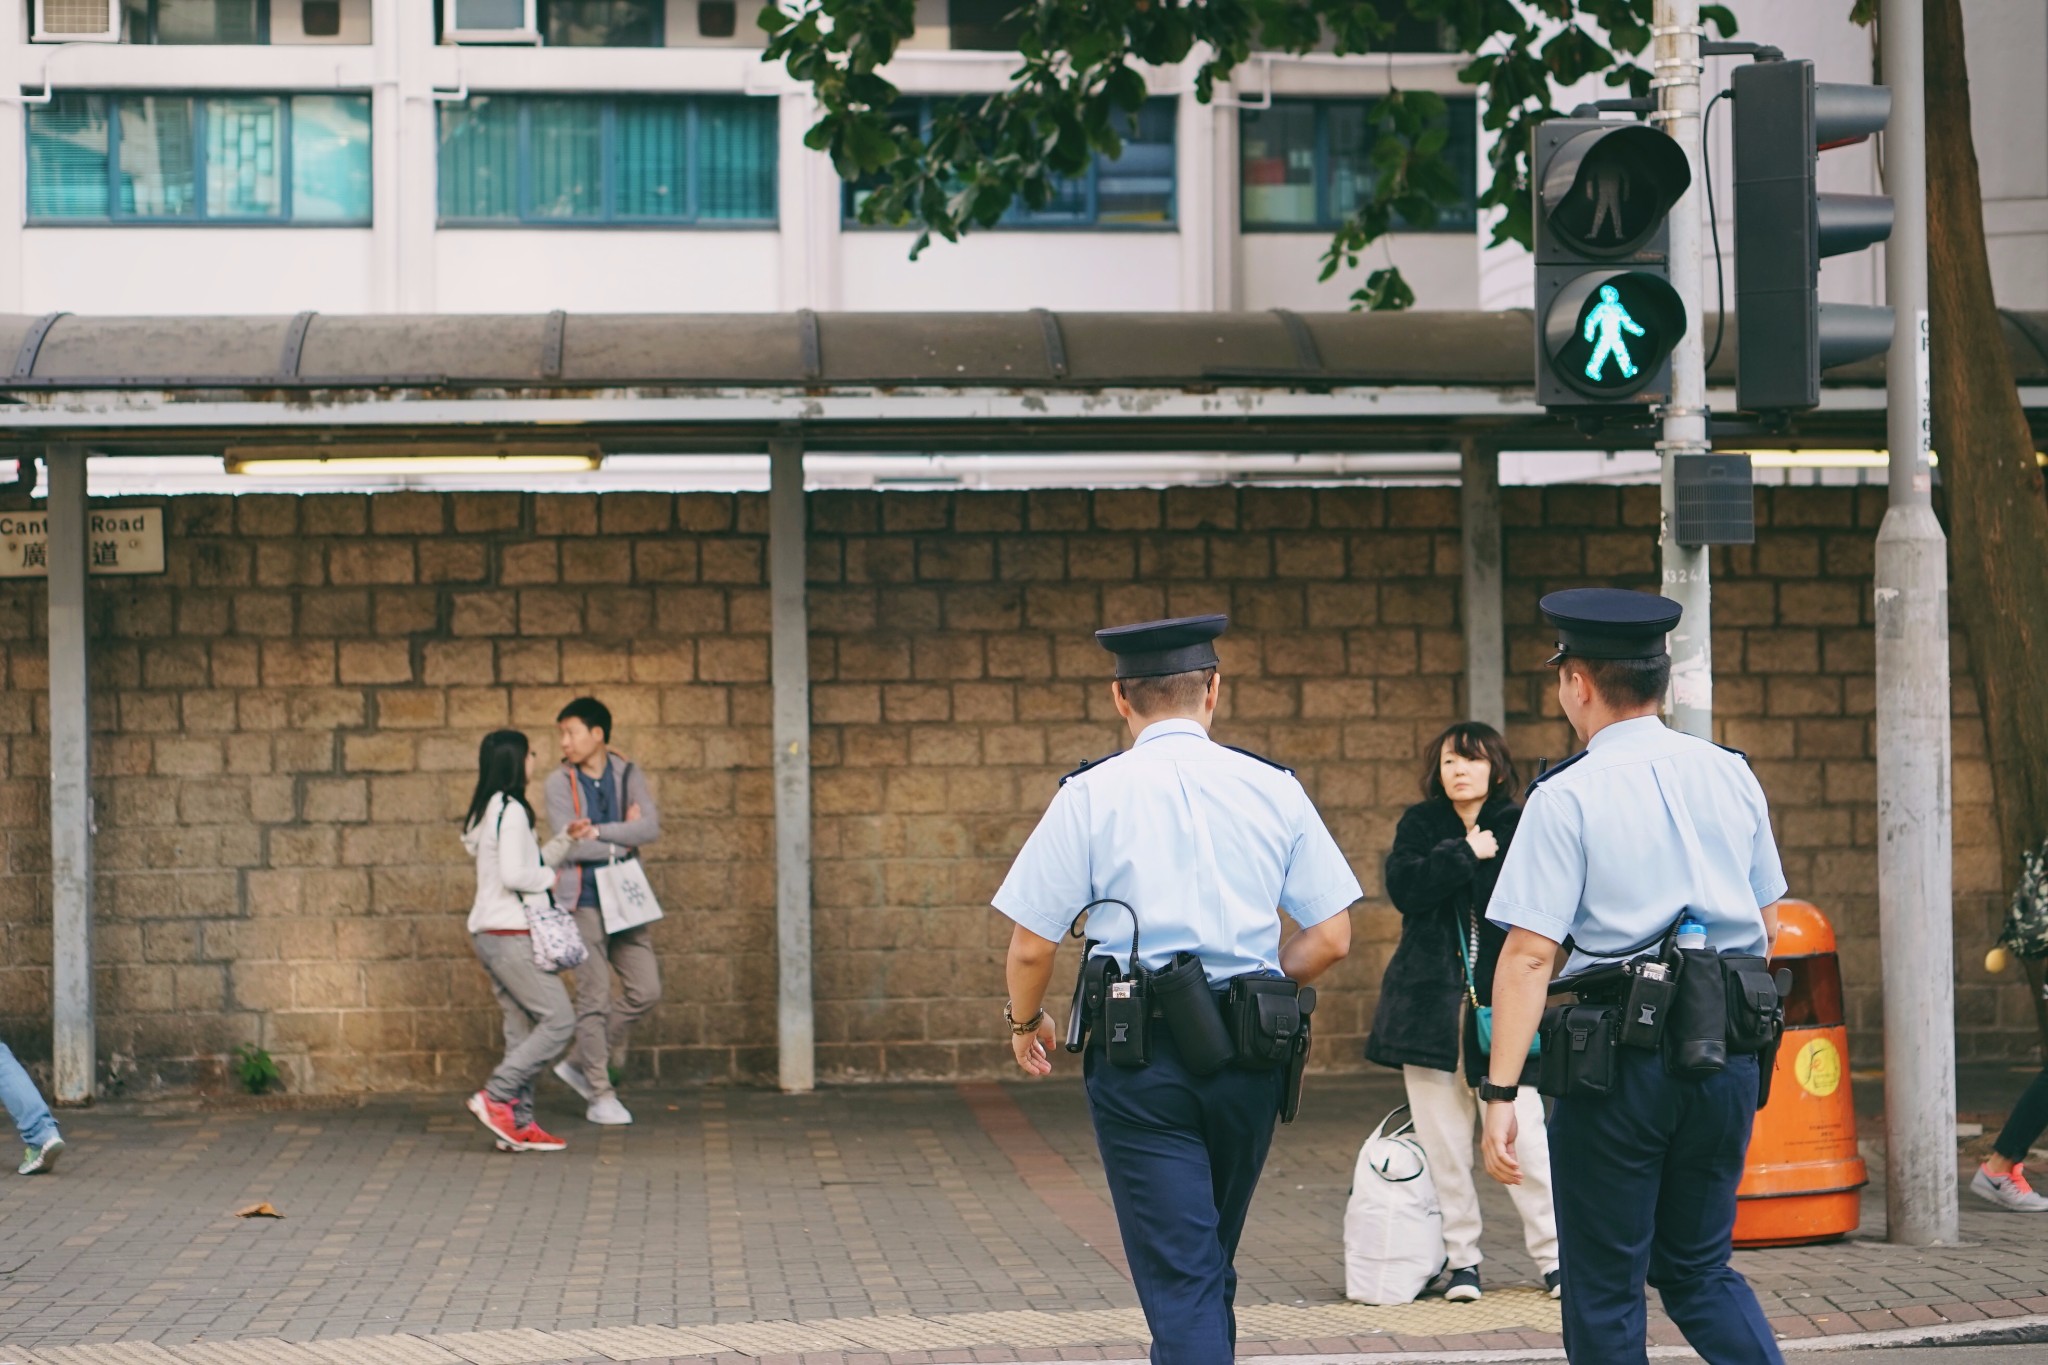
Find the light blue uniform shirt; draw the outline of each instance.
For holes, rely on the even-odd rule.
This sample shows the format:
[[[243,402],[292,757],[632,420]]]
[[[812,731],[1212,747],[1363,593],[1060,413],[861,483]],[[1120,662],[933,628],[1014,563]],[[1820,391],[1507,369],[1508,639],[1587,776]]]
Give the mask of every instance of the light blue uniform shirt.
[[[1278,768],[1213,742],[1198,723],[1177,718],[1146,727],[1132,747],[1065,781],[992,900],[996,909],[1040,938],[1061,940],[1082,907],[1105,896],[1126,902],[1137,910],[1142,964],[1156,971],[1182,950],[1199,955],[1212,984],[1251,972],[1279,972],[1280,908],[1304,928],[1329,919],[1363,896],[1359,882],[1296,777]],[[1100,906],[1091,912],[1088,934],[1127,966],[1131,944],[1130,918],[1120,906]]]
[[[1531,791],[1489,904],[1488,919],[1504,927],[1523,927],[1559,943],[1571,936],[1575,947],[1566,974],[1635,950],[1687,911],[1706,927],[1709,945],[1719,950],[1763,954],[1767,945],[1761,909],[1783,898],[1787,888],[1761,788],[1744,759],[1731,751],[1666,727],[1653,715],[1612,724],[1594,734],[1584,754]]]

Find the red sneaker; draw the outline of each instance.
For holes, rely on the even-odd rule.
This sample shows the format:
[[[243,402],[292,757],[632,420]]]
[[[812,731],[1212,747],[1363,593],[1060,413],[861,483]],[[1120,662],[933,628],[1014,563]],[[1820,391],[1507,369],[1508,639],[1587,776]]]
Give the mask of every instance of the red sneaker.
[[[566,1148],[565,1141],[546,1132],[535,1122],[531,1122],[516,1131],[514,1142],[518,1150],[531,1151],[560,1151]]]
[[[479,1090],[468,1099],[466,1107],[478,1120],[500,1140],[517,1144],[518,1140],[517,1124],[509,1104],[492,1099],[485,1091]]]

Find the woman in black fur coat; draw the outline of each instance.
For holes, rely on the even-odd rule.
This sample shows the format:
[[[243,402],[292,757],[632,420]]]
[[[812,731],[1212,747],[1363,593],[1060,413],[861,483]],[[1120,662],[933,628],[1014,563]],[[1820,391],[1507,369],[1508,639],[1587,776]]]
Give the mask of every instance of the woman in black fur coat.
[[[1490,1005],[1493,974],[1506,935],[1485,919],[1485,910],[1519,818],[1516,771],[1503,738],[1489,726],[1470,722],[1453,725],[1429,746],[1421,784],[1425,799],[1403,815],[1384,868],[1385,891],[1403,918],[1401,940],[1386,969],[1366,1057],[1402,1072],[1418,1137],[1427,1157],[1442,1209],[1449,1281],[1444,1293],[1454,1302],[1480,1298],[1480,1212],[1473,1178],[1475,1130],[1481,1113],[1475,1088],[1487,1073],[1474,1007]],[[1533,1060],[1525,1069],[1518,1105],[1524,1182],[1509,1189],[1522,1219],[1528,1251],[1554,1297],[1559,1286],[1557,1240],[1550,1198],[1548,1153]]]

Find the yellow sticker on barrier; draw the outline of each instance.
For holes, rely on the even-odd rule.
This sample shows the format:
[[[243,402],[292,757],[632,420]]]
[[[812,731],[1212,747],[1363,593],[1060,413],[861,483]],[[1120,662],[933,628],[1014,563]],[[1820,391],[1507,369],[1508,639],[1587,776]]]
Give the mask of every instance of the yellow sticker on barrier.
[[[1827,1098],[1839,1088],[1843,1073],[1841,1054],[1830,1038],[1818,1038],[1807,1043],[1797,1054],[1794,1064],[1795,1079],[1805,1091],[1816,1098]]]

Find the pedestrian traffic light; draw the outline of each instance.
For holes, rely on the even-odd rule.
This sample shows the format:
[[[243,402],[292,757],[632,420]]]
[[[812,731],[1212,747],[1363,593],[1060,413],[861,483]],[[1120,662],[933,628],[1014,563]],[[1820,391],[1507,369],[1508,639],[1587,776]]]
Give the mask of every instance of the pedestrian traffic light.
[[[1818,151],[1864,139],[1886,127],[1891,96],[1887,87],[1816,82],[1811,60],[1778,60],[1738,67],[1732,75],[1735,172],[1735,257],[1738,405],[1752,412],[1804,410],[1818,405],[1821,371],[1884,352],[1894,335],[1891,308],[1819,303],[1818,290],[1820,258],[1864,249],[1890,237],[1893,202],[1884,196],[1817,192]]]
[[[1669,355],[1689,324],[1684,307],[1668,281],[1668,214],[1690,185],[1690,171],[1683,150],[1664,132],[1641,123],[1576,118],[1548,120],[1533,129],[1532,154],[1536,268],[1536,371],[1538,399],[1546,408],[1580,409],[1642,405],[1669,397]]]

